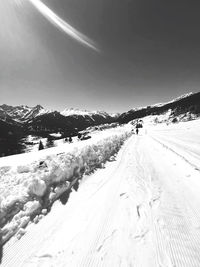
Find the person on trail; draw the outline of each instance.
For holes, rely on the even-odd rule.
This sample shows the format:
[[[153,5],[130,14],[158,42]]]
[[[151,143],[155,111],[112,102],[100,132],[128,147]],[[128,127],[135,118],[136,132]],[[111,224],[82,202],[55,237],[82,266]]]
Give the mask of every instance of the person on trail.
[[[138,127],[137,126],[136,131],[137,136],[139,131]]]

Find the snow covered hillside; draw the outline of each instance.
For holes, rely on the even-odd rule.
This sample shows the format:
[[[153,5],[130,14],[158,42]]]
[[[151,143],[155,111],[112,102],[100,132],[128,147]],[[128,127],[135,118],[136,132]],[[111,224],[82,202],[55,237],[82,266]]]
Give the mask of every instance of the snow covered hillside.
[[[200,203],[200,120],[170,125],[146,123],[143,128],[139,130],[139,135],[133,135],[127,140],[114,161],[107,162],[104,167],[89,175],[84,175],[78,190],[71,193],[68,201],[64,206],[60,200],[55,201],[50,212],[46,215],[46,209],[37,217],[36,221],[41,220],[38,224],[31,223],[25,230],[23,226],[27,224],[26,220],[19,220],[21,214],[29,215],[41,202],[37,199],[30,199],[15,219],[16,223],[20,221],[21,227],[17,235],[20,239],[13,238],[4,245],[3,249],[2,266],[104,266],[128,266],[157,267],[163,266],[190,267],[200,267],[199,249],[200,245],[200,213],[199,209]],[[60,154],[54,150],[54,156],[48,155],[45,161],[48,166],[56,166],[48,163],[52,161],[60,162],[51,174],[45,175],[45,164],[39,172],[38,161],[33,164],[27,159],[23,166],[14,168],[12,164],[12,170],[17,176],[19,183],[27,180],[26,175],[37,173],[37,177],[42,178],[46,185],[50,181],[63,179],[67,176],[63,169],[63,159],[69,154]],[[95,151],[107,154],[118,141],[125,139],[122,133],[114,137],[109,136],[106,142],[100,141],[99,145],[90,144],[90,150],[87,145],[80,148],[76,152],[88,150],[85,160],[94,159]],[[43,193],[44,183],[37,189],[38,183],[33,186],[31,177],[31,187],[29,192],[35,192],[38,197]],[[62,190],[58,183],[48,196]],[[4,166],[4,174],[11,173],[11,169]],[[4,181],[12,180],[7,177]]]
[[[145,107],[137,108],[132,109],[127,112],[121,114],[118,119],[118,122],[125,123],[126,123],[132,120],[137,119],[143,118],[146,116],[155,115],[159,116],[168,113],[169,115],[168,119],[170,123],[172,120],[179,121],[185,121],[198,118],[200,115],[200,92],[196,92],[198,93],[190,93],[186,94],[166,103],[161,103]]]

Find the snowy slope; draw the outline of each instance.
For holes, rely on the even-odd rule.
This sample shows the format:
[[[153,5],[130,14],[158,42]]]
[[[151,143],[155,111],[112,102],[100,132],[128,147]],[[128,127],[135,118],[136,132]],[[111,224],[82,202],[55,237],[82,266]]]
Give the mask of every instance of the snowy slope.
[[[200,224],[200,213],[199,209],[200,201],[199,193],[200,183],[199,174],[200,162],[195,160],[200,157],[200,121],[196,120],[172,125],[147,126],[140,131],[138,136],[134,135],[126,142],[115,161],[107,163],[104,168],[89,176],[85,176],[77,192],[73,191],[66,205],[62,205],[60,201],[55,202],[50,213],[37,224],[28,225],[27,232],[19,241],[13,239],[4,246],[3,253],[2,266],[111,266],[133,266],[152,267],[157,266],[196,267],[200,266],[200,258],[199,254],[200,238],[199,230]]]

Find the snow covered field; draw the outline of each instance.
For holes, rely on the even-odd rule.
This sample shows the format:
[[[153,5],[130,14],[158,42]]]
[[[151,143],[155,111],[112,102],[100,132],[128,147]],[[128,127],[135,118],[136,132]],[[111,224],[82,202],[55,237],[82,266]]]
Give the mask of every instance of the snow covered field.
[[[66,205],[62,204],[59,200],[55,201],[50,212],[37,224],[30,224],[26,229],[27,233],[19,240],[13,238],[3,246],[2,266],[109,266],[175,267],[200,267],[199,249],[200,245],[200,160],[200,119],[176,124],[160,124],[156,126],[150,123],[146,123],[138,135],[133,135],[125,143],[114,161],[107,162],[104,167],[94,173],[84,176],[77,192],[72,192]],[[115,140],[125,140],[123,128],[114,139],[110,137],[111,143]],[[101,154],[108,147],[100,141],[102,137],[98,139],[102,146]],[[54,155],[61,153],[60,148],[53,148]],[[40,153],[42,157],[47,156],[47,150]],[[62,172],[55,176],[60,179]],[[91,144],[91,140],[86,140],[87,144]],[[32,161],[37,156],[32,154]],[[77,151],[83,151],[83,146]],[[28,166],[29,159],[24,166]],[[63,165],[59,164],[59,170]],[[62,154],[58,155],[62,159]],[[50,157],[55,161],[55,157]]]

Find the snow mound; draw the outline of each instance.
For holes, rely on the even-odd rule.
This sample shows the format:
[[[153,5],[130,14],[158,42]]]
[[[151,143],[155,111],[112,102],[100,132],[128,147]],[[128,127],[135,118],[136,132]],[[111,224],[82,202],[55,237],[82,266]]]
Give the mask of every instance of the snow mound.
[[[45,182],[43,180],[36,178],[34,178],[31,182],[28,188],[30,190],[28,191],[30,195],[31,195],[31,194],[39,197],[43,196],[45,192],[47,187],[46,186]]]

